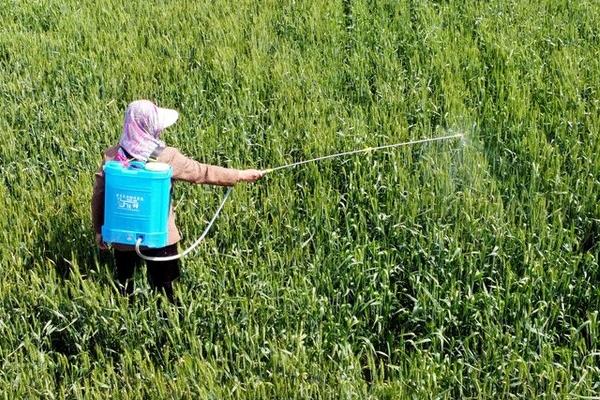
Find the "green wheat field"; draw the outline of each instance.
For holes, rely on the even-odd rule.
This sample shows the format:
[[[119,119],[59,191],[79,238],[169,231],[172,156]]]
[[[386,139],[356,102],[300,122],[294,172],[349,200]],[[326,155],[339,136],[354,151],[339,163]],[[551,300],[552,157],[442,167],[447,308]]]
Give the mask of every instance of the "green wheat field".
[[[597,398],[600,394],[600,202],[600,1],[545,0],[431,1],[418,0],[178,1],[0,0],[0,399],[96,399],[322,399]],[[127,103],[145,98],[180,111],[180,121],[164,133],[163,140],[201,162],[240,168],[268,168],[332,153],[449,134],[465,134],[463,138],[341,158],[275,172],[257,183],[237,186],[207,240],[182,263],[182,276],[176,286],[181,308],[167,305],[149,289],[144,268],[136,275],[137,299],[130,307],[114,284],[112,255],[96,249],[89,215],[92,183],[103,149],[118,142]],[[224,188],[176,183],[173,198],[185,248],[202,232],[224,194]]]

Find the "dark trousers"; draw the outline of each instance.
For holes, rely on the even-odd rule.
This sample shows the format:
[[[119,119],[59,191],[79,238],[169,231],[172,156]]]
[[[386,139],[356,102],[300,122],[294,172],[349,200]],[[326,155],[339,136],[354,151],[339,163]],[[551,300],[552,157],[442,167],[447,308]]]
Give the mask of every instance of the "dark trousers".
[[[157,292],[164,292],[171,303],[176,303],[173,288],[172,282],[180,276],[179,260],[163,261],[146,261],[148,278],[151,288]],[[116,275],[120,288],[122,294],[128,295],[131,300],[134,289],[133,276],[136,268],[141,264],[142,259],[137,255],[135,251],[123,251],[114,249],[114,254],[116,271]],[[154,257],[162,257],[176,255],[178,252],[176,243],[168,246],[156,249],[146,249],[142,251],[143,254]]]

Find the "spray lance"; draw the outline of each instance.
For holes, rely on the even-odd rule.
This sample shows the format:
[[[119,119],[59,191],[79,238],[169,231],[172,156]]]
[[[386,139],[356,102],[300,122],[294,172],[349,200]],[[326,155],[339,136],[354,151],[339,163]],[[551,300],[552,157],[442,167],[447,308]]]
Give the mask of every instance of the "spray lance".
[[[264,175],[269,174],[274,172],[297,167],[305,164],[327,160],[335,158],[344,157],[356,154],[365,153],[424,143],[462,138],[463,134],[458,134],[422,139],[374,147],[369,147],[362,149],[337,153],[283,165],[263,170]],[[176,255],[167,257],[152,257],[145,255],[141,252],[140,246],[143,244],[148,247],[162,247],[158,245],[150,246],[144,242],[144,238],[150,236],[146,234],[135,233],[129,236],[126,244],[135,244],[135,250],[138,255],[145,260],[154,261],[169,261],[178,259],[184,257],[196,248],[204,239],[212,227],[232,192],[233,188],[229,187],[225,193],[222,200],[213,216],[200,236],[193,244],[182,252]],[[163,178],[168,175],[170,185],[170,174],[165,175],[163,170]],[[167,183],[164,180],[163,186]],[[166,232],[164,239],[166,242]],[[134,200],[137,197],[133,196]]]

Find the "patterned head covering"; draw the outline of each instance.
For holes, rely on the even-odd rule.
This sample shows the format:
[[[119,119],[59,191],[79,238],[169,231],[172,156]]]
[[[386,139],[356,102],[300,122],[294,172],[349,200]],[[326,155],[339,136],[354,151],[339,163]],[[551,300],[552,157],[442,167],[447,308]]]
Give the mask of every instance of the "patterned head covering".
[[[178,112],[172,109],[160,108],[148,100],[138,100],[129,104],[125,113],[123,131],[119,144],[120,146],[115,160],[127,163],[132,157],[138,160],[147,161],[156,150],[165,147],[165,143],[158,139],[161,132],[167,127],[175,123],[178,118]]]

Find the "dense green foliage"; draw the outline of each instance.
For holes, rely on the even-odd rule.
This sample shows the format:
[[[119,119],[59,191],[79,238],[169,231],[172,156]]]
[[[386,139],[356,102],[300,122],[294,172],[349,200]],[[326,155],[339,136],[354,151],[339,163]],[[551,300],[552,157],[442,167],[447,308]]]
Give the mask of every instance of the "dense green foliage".
[[[350,398],[569,397],[598,395],[600,391],[599,332],[599,192],[600,7],[596,0],[490,1],[353,0],[327,1],[50,1],[0,0],[0,388],[5,398],[105,398],[109,390],[115,398]],[[92,180],[103,149],[117,141],[126,103],[144,97],[181,111],[181,120],[163,138],[200,161],[237,167],[269,167],[329,153],[463,131],[468,140],[425,145],[333,161],[273,174],[257,184],[238,186],[208,240],[183,263],[183,275],[177,287],[183,309],[161,306],[146,285],[143,270],[138,277],[138,301],[130,308],[114,287],[111,256],[95,250],[89,213]],[[174,197],[185,245],[200,233],[223,193],[219,188],[177,184]]]

